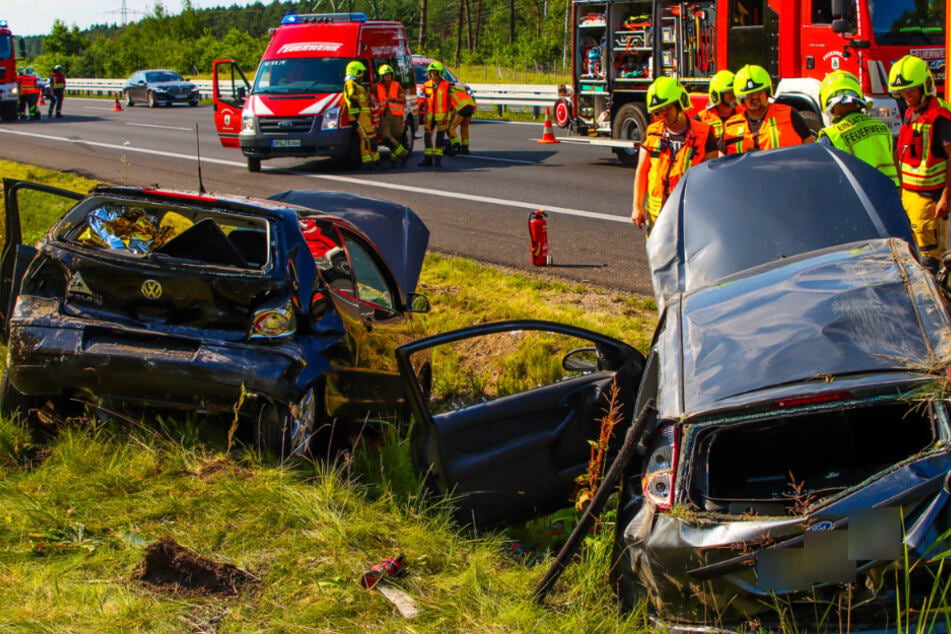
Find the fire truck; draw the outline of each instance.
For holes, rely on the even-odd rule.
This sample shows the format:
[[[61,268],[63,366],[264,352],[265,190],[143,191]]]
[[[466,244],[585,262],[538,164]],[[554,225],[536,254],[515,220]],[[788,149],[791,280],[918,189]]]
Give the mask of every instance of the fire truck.
[[[22,39],[15,37],[10,30],[6,20],[0,20],[0,118],[5,121],[11,121],[17,119],[17,111],[18,95],[16,77],[16,62],[17,48],[14,43],[19,44],[19,50],[21,57],[25,57]]]
[[[886,92],[889,67],[907,53],[928,60],[937,83],[943,86],[945,61],[945,0],[740,0],[699,0],[695,2],[673,2],[666,0],[572,0],[572,84],[561,87],[553,109],[555,123],[569,130],[569,138],[610,146],[623,164],[634,165],[638,145],[649,121],[645,106],[647,88],[658,75],[676,76],[692,94],[695,104],[704,102],[711,76],[724,68],[735,72],[748,63],[763,66],[774,76],[775,101],[795,107],[815,130],[828,122],[819,105],[818,90],[821,79],[833,69],[848,70],[860,78],[865,95],[872,100],[869,114],[887,123],[896,135],[900,124],[900,105]]]

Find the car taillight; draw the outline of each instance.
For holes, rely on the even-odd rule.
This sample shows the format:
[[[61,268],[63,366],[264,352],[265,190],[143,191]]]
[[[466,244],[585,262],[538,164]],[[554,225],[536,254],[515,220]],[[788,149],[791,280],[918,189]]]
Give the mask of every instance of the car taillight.
[[[679,426],[667,425],[658,430],[651,442],[642,480],[642,491],[647,499],[661,509],[670,509],[673,503],[676,466],[677,462],[680,436]]]
[[[773,402],[771,409],[786,409],[811,405],[822,404],[831,402],[851,400],[853,396],[849,391],[839,391],[827,393],[779,399]]]
[[[250,338],[277,338],[291,335],[295,332],[297,327],[295,314],[291,301],[287,301],[284,305],[265,308],[256,311],[253,316],[250,334]]]

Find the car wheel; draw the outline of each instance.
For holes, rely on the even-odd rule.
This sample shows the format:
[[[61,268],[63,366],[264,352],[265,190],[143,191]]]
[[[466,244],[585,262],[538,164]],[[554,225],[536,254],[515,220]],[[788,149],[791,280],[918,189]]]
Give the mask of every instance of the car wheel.
[[[400,140],[404,148],[411,153],[414,149],[416,129],[411,116],[405,122],[402,137]]]
[[[199,103],[198,101],[190,101],[189,104],[190,107],[197,107]]]
[[[23,395],[10,383],[7,373],[3,372],[2,378],[0,378],[0,416],[9,420],[17,416],[28,425],[32,431],[42,431],[39,424],[39,420],[36,413],[43,403],[37,399]]]
[[[360,142],[357,134],[355,131],[351,134],[350,143],[347,152],[343,159],[343,167],[348,170],[357,170],[361,168],[362,164],[360,149]]]
[[[150,108],[154,108],[158,105],[155,93],[150,91],[147,97],[148,101],[148,105]]]
[[[309,388],[300,400],[290,405],[267,403],[261,408],[256,436],[259,448],[272,454],[282,461],[295,456],[310,456],[311,442],[318,426],[318,417],[317,397],[313,388]]]
[[[613,139],[639,141],[643,140],[647,127],[647,117],[641,104],[629,102],[619,108],[614,118],[612,129]],[[638,151],[632,144],[632,148],[615,148],[614,153],[624,166],[636,166]]]
[[[11,102],[4,102],[0,111],[0,117],[4,121],[13,121],[17,119],[17,103],[15,99]]]
[[[261,171],[261,159],[256,157],[247,157],[247,167],[249,172],[253,173],[257,173]]]
[[[128,107],[130,107],[134,106],[134,101],[132,97],[131,91],[127,90],[126,90],[124,94],[125,99],[127,108]]]

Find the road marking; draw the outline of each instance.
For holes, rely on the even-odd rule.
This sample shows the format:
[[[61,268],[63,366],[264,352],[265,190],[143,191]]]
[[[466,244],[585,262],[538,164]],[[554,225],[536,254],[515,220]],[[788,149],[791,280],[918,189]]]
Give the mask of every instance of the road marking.
[[[313,179],[352,184],[359,186],[402,191],[432,196],[462,200],[523,209],[542,209],[549,213],[615,222],[631,225],[629,215],[618,216],[589,211],[546,205],[535,202],[516,201],[413,186],[394,183],[369,180],[364,177],[352,177],[329,175],[306,174],[289,169],[276,169],[275,172],[291,173]],[[196,157],[178,152],[171,152],[78,139],[66,139],[61,137],[27,132],[0,127],[0,133],[109,149],[179,159],[196,160]],[[204,157],[200,161],[207,163],[246,169],[246,162]]]
[[[142,127],[163,129],[185,131],[193,131],[194,128],[177,127],[152,124],[136,123],[130,122],[126,122],[125,125],[138,127]]]

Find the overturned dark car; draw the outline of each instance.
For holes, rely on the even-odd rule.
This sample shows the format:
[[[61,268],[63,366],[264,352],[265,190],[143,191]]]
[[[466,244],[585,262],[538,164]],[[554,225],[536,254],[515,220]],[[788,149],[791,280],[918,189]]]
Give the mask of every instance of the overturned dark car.
[[[648,421],[622,479],[611,580],[622,606],[631,607],[646,597],[655,618],[673,627],[803,627],[832,630],[895,627],[897,618],[905,625],[947,591],[948,575],[934,576],[951,545],[951,411],[948,402],[951,327],[945,295],[918,260],[910,229],[893,184],[871,167],[843,153],[816,144],[711,161],[691,169],[672,194],[646,244],[661,319],[646,359],[620,343],[590,334],[587,373],[456,409],[414,381],[415,355],[443,343],[495,334],[567,327],[524,322],[480,326],[403,346],[397,352],[421,425],[416,433],[416,460],[436,489],[457,494],[460,520],[485,526],[564,505],[588,454],[573,443],[596,439],[610,381],[615,381],[626,422],[646,408]],[[564,358],[564,368],[581,369],[574,352]],[[439,357],[430,355],[435,374]]]
[[[33,422],[71,415],[77,408],[172,409],[237,419],[249,438],[281,456],[306,452],[315,436],[330,428],[342,438],[349,422],[365,424],[368,416],[406,417],[404,391],[391,353],[397,344],[413,338],[411,313],[429,310],[427,300],[414,292],[429,235],[424,223],[409,208],[389,202],[336,192],[287,191],[265,200],[136,188],[99,186],[86,195],[33,183],[4,179],[5,229],[0,288],[0,331],[7,348],[0,414],[22,413]],[[30,220],[30,201],[38,197],[59,201],[66,211],[34,247],[23,243],[22,224]]]

